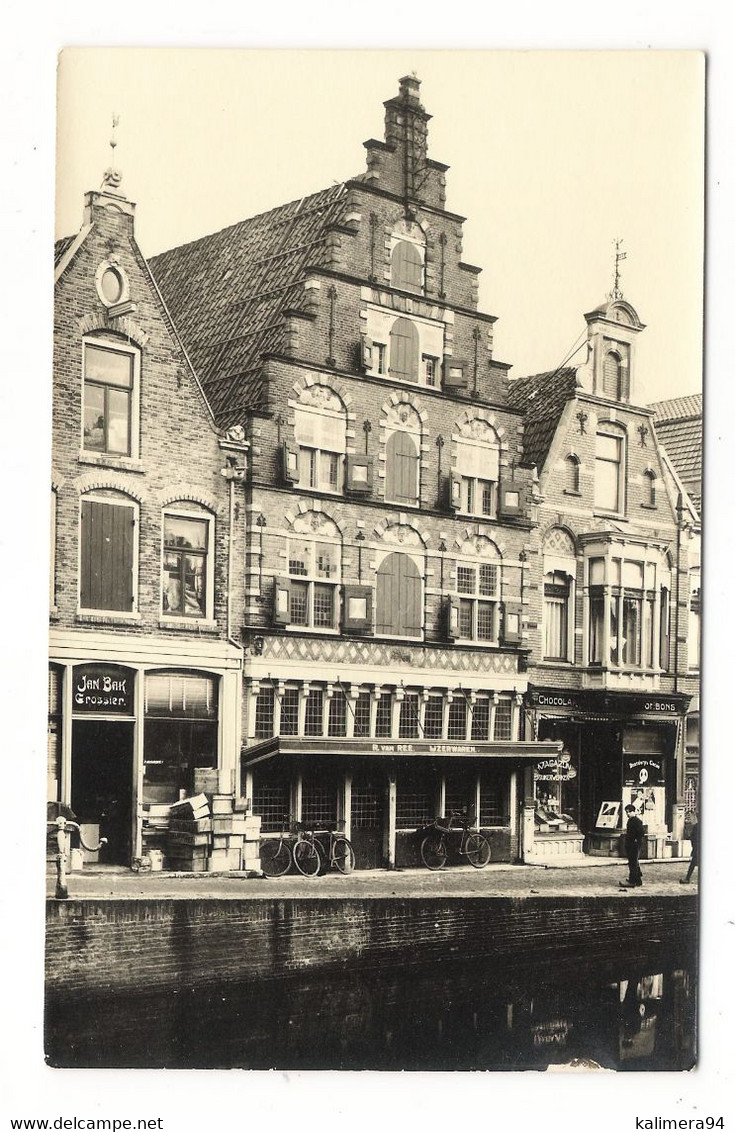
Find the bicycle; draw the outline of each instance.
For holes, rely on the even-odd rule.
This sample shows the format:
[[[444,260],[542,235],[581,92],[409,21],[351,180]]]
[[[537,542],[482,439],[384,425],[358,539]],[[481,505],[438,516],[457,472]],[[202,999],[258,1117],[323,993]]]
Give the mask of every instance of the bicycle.
[[[284,821],[278,839],[274,838],[263,842],[260,847],[260,859],[262,872],[269,877],[279,877],[286,874],[293,864],[293,856],[291,847],[286,835],[287,823]]]
[[[296,840],[291,850],[294,866],[304,877],[317,877],[321,871],[323,859],[323,853],[315,838],[315,832],[302,822],[294,823],[294,828],[296,832]]]
[[[340,822],[325,831],[328,836],[328,843],[326,849],[318,842],[322,855],[326,855],[325,871],[335,868],[344,875],[350,874],[355,869],[355,853],[350,841],[339,831],[344,829],[344,822]]]
[[[470,830],[471,815],[458,811],[451,811],[446,818],[437,817],[421,842],[420,851],[421,858],[425,866],[432,871],[437,871],[445,865],[449,855],[449,838],[454,834],[459,834],[459,842],[451,847],[457,855],[466,857],[471,866],[478,869],[483,868],[488,864],[491,855],[490,844],[486,837],[475,830]]]

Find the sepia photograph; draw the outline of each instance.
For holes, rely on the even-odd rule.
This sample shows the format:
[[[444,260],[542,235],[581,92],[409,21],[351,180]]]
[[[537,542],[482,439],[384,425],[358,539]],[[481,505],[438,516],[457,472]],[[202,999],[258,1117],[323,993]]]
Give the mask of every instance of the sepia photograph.
[[[680,1072],[698,1064],[704,138],[704,56],[698,52],[263,51],[68,47],[59,56],[51,437],[44,1051],[52,1068]]]

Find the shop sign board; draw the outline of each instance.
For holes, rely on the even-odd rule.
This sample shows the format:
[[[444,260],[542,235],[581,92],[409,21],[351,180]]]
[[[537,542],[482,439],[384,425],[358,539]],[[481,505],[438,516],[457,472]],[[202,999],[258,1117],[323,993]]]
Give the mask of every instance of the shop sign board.
[[[535,766],[534,776],[537,781],[564,782],[573,779],[577,776],[577,772],[571,761],[571,755],[567,750],[563,750],[557,758],[547,758],[539,761]]]
[[[134,670],[107,664],[86,664],[73,667],[73,713],[78,714],[133,715],[134,709]]]
[[[624,786],[665,786],[665,770],[663,758],[649,755],[641,755],[632,754],[624,756]]]
[[[646,696],[637,693],[613,693],[601,691],[562,691],[551,689],[532,688],[529,692],[530,703],[543,712],[553,713],[559,710],[586,712],[604,712],[612,714],[643,716],[664,716],[674,719],[685,712],[689,696],[656,695]]]
[[[620,801],[603,801],[600,806],[596,823],[596,828],[601,829],[617,829],[619,816],[621,805]]]

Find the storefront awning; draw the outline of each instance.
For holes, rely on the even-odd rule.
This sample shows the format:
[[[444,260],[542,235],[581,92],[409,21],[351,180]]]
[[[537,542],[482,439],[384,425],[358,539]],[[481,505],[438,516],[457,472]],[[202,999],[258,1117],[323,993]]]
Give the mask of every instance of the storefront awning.
[[[413,739],[399,741],[338,738],[298,738],[274,737],[242,750],[244,765],[250,767],[275,757],[282,758],[290,756],[317,756],[391,758],[455,758],[508,759],[527,762],[556,757],[562,749],[562,741],[514,742],[452,741]]]

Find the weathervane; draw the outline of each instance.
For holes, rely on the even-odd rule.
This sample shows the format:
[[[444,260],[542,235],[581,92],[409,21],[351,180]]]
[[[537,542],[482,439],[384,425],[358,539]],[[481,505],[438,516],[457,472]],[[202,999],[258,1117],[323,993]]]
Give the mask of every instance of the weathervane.
[[[627,258],[627,253],[620,250],[623,241],[620,237],[613,241],[615,248],[614,282],[612,291],[609,297],[612,302],[623,298],[622,291],[620,285],[620,262]]]
[[[117,145],[116,134],[115,132],[119,124],[120,119],[118,114],[113,113],[112,118],[112,132],[109,144],[112,152],[112,165],[106,169],[103,175],[102,188],[108,187],[114,190],[120,187],[122,179],[122,173],[115,167],[115,149]]]

